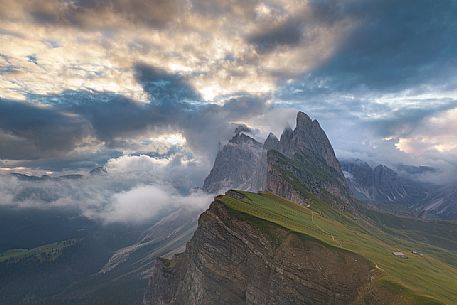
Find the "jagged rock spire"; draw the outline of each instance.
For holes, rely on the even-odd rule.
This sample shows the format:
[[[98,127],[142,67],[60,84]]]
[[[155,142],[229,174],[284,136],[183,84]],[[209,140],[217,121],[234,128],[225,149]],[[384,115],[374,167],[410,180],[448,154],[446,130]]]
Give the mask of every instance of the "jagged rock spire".
[[[296,122],[296,129],[308,129],[312,128],[313,121],[311,119],[307,114],[301,111],[299,111],[297,115]],[[317,122],[316,120],[315,122]]]
[[[318,122],[302,112],[298,112],[296,120],[297,124],[294,130],[287,128],[283,131],[280,141],[273,133],[269,134],[263,145],[259,143],[254,139],[242,133],[237,133],[218,154],[214,166],[204,184],[203,189],[210,192],[216,192],[230,188],[253,191],[266,190],[272,191],[286,198],[296,197],[289,186],[285,186],[287,182],[284,177],[278,177],[282,175],[295,176],[295,180],[303,184],[305,188],[315,193],[325,190],[342,198],[348,193],[344,176],[329,140]],[[268,152],[277,152],[274,156]]]
[[[263,148],[266,150],[272,150],[270,149],[280,150],[280,143],[278,139],[273,133],[269,133],[269,134],[263,145]]]

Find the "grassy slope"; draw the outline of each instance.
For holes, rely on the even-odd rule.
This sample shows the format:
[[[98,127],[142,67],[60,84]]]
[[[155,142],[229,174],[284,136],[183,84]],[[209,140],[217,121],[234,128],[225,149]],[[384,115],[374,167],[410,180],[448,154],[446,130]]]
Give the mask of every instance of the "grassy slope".
[[[62,241],[44,245],[31,249],[11,249],[4,252],[0,254],[0,263],[12,260],[17,261],[30,257],[35,257],[41,261],[52,261],[59,257],[64,249],[73,245],[76,243],[76,239],[69,239],[71,240]]]
[[[434,236],[427,236],[427,223],[408,219],[404,220],[391,216],[373,212],[367,217],[355,216],[329,208],[328,205],[316,198],[312,199],[311,208],[306,208],[273,195],[265,193],[259,194],[243,192],[248,199],[241,201],[228,196],[221,196],[217,198],[232,209],[275,223],[296,232],[302,233],[317,238],[326,243],[355,252],[368,258],[382,271],[382,275],[377,283],[378,287],[402,296],[403,304],[457,304],[457,253],[452,250],[453,244],[447,249],[439,246],[443,241],[432,244],[423,242]],[[401,251],[407,255],[408,259],[398,258],[392,255],[392,251]],[[423,252],[424,256],[411,254],[412,249]],[[445,228],[441,233],[441,239],[447,239]],[[416,239],[420,232],[424,234],[424,238]],[[455,241],[454,235],[448,238]]]

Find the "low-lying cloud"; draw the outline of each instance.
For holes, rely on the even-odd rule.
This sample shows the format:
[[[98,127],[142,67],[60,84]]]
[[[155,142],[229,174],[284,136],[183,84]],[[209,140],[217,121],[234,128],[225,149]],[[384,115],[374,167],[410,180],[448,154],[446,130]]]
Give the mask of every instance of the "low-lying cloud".
[[[80,214],[88,218],[107,223],[115,222],[126,223],[141,223],[174,209],[183,208],[197,210],[202,210],[210,204],[212,197],[196,188],[192,184],[194,173],[191,160],[177,167],[174,163],[179,161],[173,160],[158,159],[142,155],[140,156],[123,156],[109,161],[106,165],[106,174],[102,171],[98,173],[79,175],[71,175],[56,177],[38,176],[23,176],[7,174],[0,175],[0,187],[1,204],[21,208],[39,208],[46,209],[58,207],[66,207],[79,210]],[[168,171],[170,175],[166,175]]]
[[[145,185],[136,187],[128,191],[114,194],[111,198],[110,203],[98,216],[106,221],[113,222],[140,222],[145,221],[165,210],[181,208],[196,209],[204,210],[208,205],[211,199],[211,196],[201,191],[196,191],[186,195],[179,195],[176,191],[167,186],[149,185]]]

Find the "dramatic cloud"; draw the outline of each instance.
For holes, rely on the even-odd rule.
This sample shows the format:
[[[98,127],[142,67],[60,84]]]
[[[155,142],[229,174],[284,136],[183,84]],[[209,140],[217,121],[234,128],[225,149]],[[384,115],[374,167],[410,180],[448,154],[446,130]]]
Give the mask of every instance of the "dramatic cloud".
[[[420,87],[424,84],[441,86],[444,79],[447,86],[453,86],[455,90],[456,78],[453,71],[457,64],[457,57],[455,51],[457,47],[457,43],[450,38],[457,28],[457,23],[454,17],[457,10],[457,5],[455,1],[434,1],[426,0],[412,7],[413,3],[408,1],[373,1],[368,4],[361,1],[348,1],[344,8],[344,13],[359,21],[359,26],[355,28],[340,47],[333,57],[315,71],[316,77],[326,78],[334,87],[349,90],[359,87],[378,90],[395,91],[413,87],[427,90]]]
[[[179,160],[177,168],[193,161],[195,174],[193,185],[198,185],[214,159],[219,144],[228,140],[240,125],[261,140],[271,130],[278,134],[288,124],[293,125],[296,110],[303,110],[319,120],[326,130],[340,157],[357,157],[388,163],[425,163],[451,169],[456,154],[454,112],[457,107],[457,44],[453,38],[457,28],[457,3],[451,0],[398,1],[390,0],[297,1],[279,0],[252,1],[154,0],[83,0],[69,1],[5,0],[0,5],[0,164],[5,170],[23,167],[28,171],[45,170],[72,170],[102,165],[112,158],[142,154],[165,160]]]
[[[46,209],[56,207],[68,207],[78,209],[83,216],[105,222],[117,222],[140,223],[151,219],[173,209],[182,208],[202,210],[208,206],[213,198],[207,194],[192,188],[192,183],[195,172],[191,162],[177,166],[175,160],[165,160],[142,155],[140,156],[126,156],[109,160],[106,166],[106,173],[101,172],[81,175],[70,175],[55,177],[44,176],[40,177],[35,176],[0,174],[0,182],[2,186],[0,190],[1,199],[0,204],[25,208],[30,207]]]
[[[254,34],[249,37],[249,42],[255,45],[259,52],[267,52],[272,50],[277,47],[283,46],[287,46],[292,47],[297,46],[303,37],[303,20],[296,18],[292,18],[282,23],[277,26],[270,28]]]
[[[100,216],[106,221],[111,222],[141,222],[149,219],[166,209],[186,208],[203,210],[208,207],[211,197],[203,192],[197,193],[193,193],[187,196],[173,194],[173,190],[162,188],[155,186],[140,186],[128,191],[116,194],[111,199],[111,204],[104,210]]]
[[[85,141],[91,141],[90,136],[90,127],[83,119],[68,113],[60,112],[44,107],[38,107],[27,103],[5,100],[0,100],[0,156],[4,159],[28,159],[45,158],[51,156],[60,151],[74,151],[81,147]]]
[[[86,152],[96,153],[104,149],[116,149],[128,152],[155,152],[163,154],[172,149],[177,153],[184,145],[192,152],[204,157],[213,157],[219,141],[225,141],[233,135],[238,121],[243,121],[254,116],[263,114],[270,107],[265,97],[243,94],[229,99],[222,105],[203,103],[200,97],[184,78],[166,73],[144,65],[137,65],[137,76],[150,98],[148,103],[138,102],[117,94],[75,91],[67,91],[58,95],[35,95],[30,98],[30,102],[3,100],[0,104],[0,135],[3,140],[1,144],[3,159],[17,159],[57,158],[72,154]]]
[[[155,0],[151,1],[133,0],[83,0],[73,1],[49,0],[44,3],[41,1],[33,0],[31,1],[5,1],[1,3],[4,9],[0,14],[3,18],[30,17],[33,21],[43,24],[53,24],[63,26],[74,26],[87,29],[112,27],[122,25],[122,22],[142,23],[154,27],[161,27],[169,23],[178,12],[180,2],[171,0]]]

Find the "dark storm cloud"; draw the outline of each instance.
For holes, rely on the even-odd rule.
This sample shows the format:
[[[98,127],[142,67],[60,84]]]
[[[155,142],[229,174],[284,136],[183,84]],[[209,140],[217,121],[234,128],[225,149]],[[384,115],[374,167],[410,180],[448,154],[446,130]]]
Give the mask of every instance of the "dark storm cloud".
[[[254,10],[256,6],[260,1],[256,0],[247,1],[243,0],[215,0],[211,1],[203,0],[190,0],[191,10],[196,13],[205,16],[213,16],[211,17],[225,16],[229,14],[234,15],[243,15],[247,18],[254,18]]]
[[[19,32],[13,31],[2,29],[0,27],[0,36],[2,35],[14,37],[19,38],[23,38],[24,36],[23,34]]]
[[[457,39],[452,39],[457,31],[457,2],[452,0],[434,1],[430,0],[416,1],[405,1],[384,0],[380,1],[347,1],[340,3],[337,16],[348,16],[358,23],[352,32],[329,60],[314,71],[315,77],[326,79],[333,90],[347,90],[356,87],[365,87],[369,89],[390,90],[396,90],[423,84],[432,84],[439,85],[444,81],[455,81],[454,71],[457,66]],[[316,12],[323,16],[327,16],[329,11],[333,11],[317,2],[314,2]]]
[[[134,24],[142,23],[152,27],[162,27],[168,24],[176,18],[180,9],[183,8],[181,1],[169,0],[152,0],[148,1],[138,0],[81,0],[71,1],[51,0],[46,2],[33,0],[31,1],[12,1],[12,7],[17,7],[22,5],[34,22],[44,24],[72,26],[90,29],[105,28],[109,28],[122,23],[122,19]],[[8,14],[4,14],[4,18],[9,18]]]
[[[91,137],[102,143],[109,149],[128,148],[128,140],[152,132],[156,134],[171,132],[182,132],[195,153],[212,158],[215,152],[218,141],[226,140],[234,133],[236,122],[264,112],[268,108],[265,99],[244,95],[231,99],[221,106],[215,104],[193,103],[200,97],[183,77],[166,73],[163,71],[139,64],[136,69],[138,81],[144,86],[144,90],[150,95],[151,103],[140,103],[118,94],[81,91],[67,91],[58,95],[30,95],[29,99],[34,102],[48,105],[48,107],[42,108],[15,101],[1,101],[0,106],[0,127],[2,140],[0,146],[1,157],[8,159],[34,159],[52,156],[56,158],[65,158],[65,154],[70,153],[86,138]]]
[[[0,74],[15,73],[19,71],[19,68],[15,66],[11,65],[8,65],[4,66],[0,66]]]
[[[45,158],[59,153],[63,151],[70,151],[76,148],[81,139],[88,134],[90,127],[85,121],[80,118],[67,115],[53,109],[41,108],[24,103],[8,100],[0,99],[0,158],[5,159],[30,159]]]
[[[104,166],[109,159],[121,157],[123,152],[112,149],[108,149],[104,150],[91,153],[82,153],[74,155],[68,156],[62,156],[62,151],[57,155],[53,158],[30,160],[24,161],[20,161],[22,165],[28,168],[39,168],[49,170],[55,172],[59,172],[67,170],[73,173],[75,169],[88,169],[90,170],[99,167]]]
[[[161,69],[153,68],[145,64],[137,64],[135,68],[137,80],[140,82],[145,91],[149,94],[151,99],[158,104],[162,104],[168,101],[172,101],[201,100],[201,96],[197,93],[193,87],[189,85],[186,79],[178,75],[170,74]]]
[[[309,47],[316,42],[315,39],[323,33],[317,34],[320,30],[325,29],[329,31],[333,31],[332,27],[336,25],[337,23],[350,17],[345,10],[344,2],[338,1],[310,1],[306,9],[301,8],[284,18],[283,18],[281,10],[277,10],[274,14],[276,20],[270,20],[265,24],[261,24],[256,31],[246,37],[247,42],[253,45],[260,54],[272,52],[279,48]],[[288,70],[283,72],[288,75]]]
[[[284,46],[289,47],[293,47],[298,45],[301,41],[303,37],[304,25],[304,20],[301,18],[293,17],[278,25],[271,28],[262,29],[262,31],[253,34],[248,37],[248,42],[254,45],[259,53],[269,52],[273,50],[278,47]]]
[[[222,108],[225,111],[232,113],[246,114],[250,114],[266,110],[265,102],[265,98],[260,96],[246,95],[242,95],[234,98],[231,98],[225,102]]]

